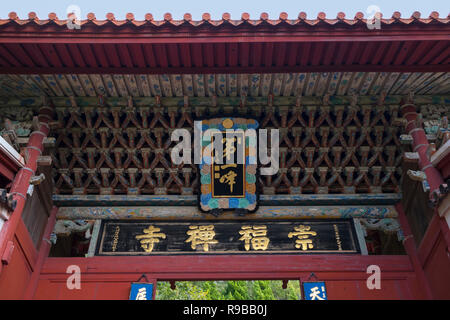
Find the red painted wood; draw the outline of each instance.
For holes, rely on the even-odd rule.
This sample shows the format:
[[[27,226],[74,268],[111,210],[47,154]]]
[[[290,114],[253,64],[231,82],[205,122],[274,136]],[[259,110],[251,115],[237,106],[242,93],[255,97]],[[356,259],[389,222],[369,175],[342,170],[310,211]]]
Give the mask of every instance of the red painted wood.
[[[220,67],[224,67],[226,64],[226,46],[224,43],[220,43],[214,45],[216,61],[217,66]]]
[[[176,44],[168,44],[167,47],[167,49],[169,61],[170,66],[175,67],[180,67],[180,60],[178,50],[178,45]],[[132,52],[133,52],[133,50],[129,50]]]
[[[168,62],[166,46],[165,44],[156,44],[155,46],[154,44],[154,49],[155,55],[157,59],[160,68],[167,68],[168,66]]]
[[[22,64],[27,66],[30,67],[34,66],[34,62],[32,60],[24,50],[20,44],[5,44],[6,49],[16,57],[21,63]]]
[[[274,51],[274,65],[278,67],[284,66],[285,64],[286,49],[287,45],[286,43],[281,43],[277,46],[275,46]]]
[[[181,43],[258,42],[317,42],[346,41],[352,42],[381,41],[412,41],[449,40],[448,28],[439,24],[438,26],[412,26],[386,29],[381,32],[374,32],[365,28],[358,30],[338,30],[331,28],[315,28],[309,32],[302,29],[297,30],[287,27],[278,29],[275,34],[272,29],[250,31],[246,30],[239,30],[227,28],[220,31],[212,29],[197,30],[190,33],[169,29],[143,33],[141,30],[124,30],[108,32],[100,32],[96,29],[85,25],[81,32],[74,32],[66,28],[57,27],[56,29],[49,28],[45,32],[38,32],[31,26],[23,26],[19,32],[14,26],[2,26],[2,32],[0,36],[0,43],[45,43],[49,44],[70,42],[77,43]]]
[[[13,54],[9,52],[9,51],[4,45],[0,45],[0,54],[4,59],[4,60],[8,61],[11,65],[16,66],[20,66],[21,64],[14,56]]]
[[[287,54],[287,65],[290,66],[295,66],[297,62],[297,57],[299,53],[298,51],[299,47],[299,43],[290,43],[289,45],[288,43]],[[255,48],[256,47],[256,43],[253,47]],[[257,63],[256,63],[252,66],[257,65]]]
[[[448,42],[437,42],[431,49],[426,52],[425,56],[422,57],[418,62],[419,65],[424,65],[430,62],[431,59],[435,57],[439,54],[445,49],[449,46]]]
[[[320,62],[322,58],[322,54],[324,49],[324,44],[322,43],[317,43],[313,45],[313,51],[311,63],[314,66],[320,65]]]
[[[144,44],[142,45],[144,52],[144,56],[147,63],[151,68],[153,68],[157,67],[156,58],[153,50],[153,46],[150,44]],[[188,52],[189,56],[190,58],[190,54]],[[183,53],[182,58],[184,55]]]
[[[179,44],[180,51],[181,63],[183,67],[191,67],[192,65],[191,55],[190,50],[190,46],[187,44]],[[152,66],[151,64],[148,65]]]
[[[125,44],[116,44],[117,50],[120,60],[125,67],[130,68],[134,67],[134,65],[129,52],[128,50],[128,46]],[[167,66],[167,62],[166,65],[164,66]]]
[[[428,279],[426,277],[421,263],[418,255],[414,239],[406,216],[403,207],[402,203],[397,203],[395,207],[398,213],[398,220],[401,226],[403,233],[404,237],[403,244],[406,251],[410,259],[413,266],[419,283],[422,288],[427,299],[433,299],[433,295],[429,285]]]
[[[43,148],[43,140],[48,134],[50,130],[48,123],[51,118],[52,110],[48,107],[42,107],[39,113],[38,119],[40,124],[39,131],[33,131],[30,135],[26,150],[28,156],[26,162],[25,167],[20,170],[13,181],[10,193],[15,194],[13,199],[17,200],[17,205],[15,209],[12,213],[10,219],[6,221],[0,233],[0,256],[2,256],[8,242],[12,240],[20,222],[26,199],[25,199],[30,179],[37,168],[37,158],[41,155]],[[0,273],[4,267],[0,264]]]
[[[73,60],[65,44],[55,44],[54,47],[62,61],[63,65],[67,67],[75,67],[74,61]],[[97,53],[96,51],[96,56],[98,56]]]
[[[21,299],[23,296],[26,287],[29,281],[30,277],[32,271],[24,253],[17,237],[14,237],[12,241],[14,242],[14,250],[9,264],[3,268],[0,274],[0,300],[15,299]]]
[[[191,57],[193,62],[193,65],[196,67],[201,67],[203,64],[203,60],[202,45],[200,44],[194,44],[196,45],[192,45]]]
[[[361,43],[357,42],[355,42],[351,44],[351,46],[346,55],[345,62],[346,65],[352,65],[354,61],[357,57],[357,55],[360,49],[361,45]]]
[[[372,58],[371,63],[371,64],[375,65],[379,63],[382,59],[383,58],[385,53],[388,49],[390,42],[384,41],[378,46]]]
[[[39,47],[37,44],[23,44],[24,49],[32,59],[35,63],[35,67],[49,67],[48,61],[46,60]]]
[[[29,265],[32,272],[38,256],[38,253],[35,246],[34,245],[29,233],[22,219],[21,219],[18,224],[16,232],[16,236],[19,240],[19,242],[20,246]]]
[[[56,221],[56,217],[58,209],[57,207],[53,207],[52,211],[50,215],[45,229],[43,235],[43,240],[39,250],[38,256],[34,265],[34,270],[31,277],[23,297],[25,299],[31,299],[35,293],[42,267],[49,254],[51,247],[51,243],[49,242],[50,236],[53,231]]]
[[[418,45],[414,42],[410,41],[405,41],[399,51],[393,62],[396,66],[397,65],[403,64],[405,59],[409,56],[410,56],[415,46],[417,46]]]
[[[214,67],[214,47],[212,43],[206,43],[202,45],[203,53],[203,64],[207,66],[208,67]]]
[[[284,255],[226,256],[218,255],[216,256],[164,256],[142,257],[105,257],[83,258],[48,258],[44,264],[34,298],[39,299],[128,299],[131,282],[135,282],[144,273],[149,279],[164,280],[225,280],[229,279],[244,280],[269,279],[299,279],[306,282],[312,271],[321,280],[326,280],[329,299],[419,299],[424,297],[419,289],[410,261],[407,256],[371,256],[349,255],[323,255],[319,256],[303,255]],[[366,268],[373,264],[379,265],[382,271],[381,290],[368,290],[366,284],[367,277]],[[69,265],[78,265],[81,270],[81,290],[68,290],[66,286],[67,275],[65,271]]]
[[[346,55],[347,51],[348,51],[349,43],[340,43],[338,44],[338,48],[336,51],[335,55],[335,59],[333,65],[337,66],[342,64]]]
[[[0,151],[0,174],[8,180],[11,181],[14,179],[15,174],[19,169],[19,168],[18,164],[13,161],[7,156],[4,153],[3,155]]]
[[[83,58],[79,48],[78,45],[74,44],[68,44],[68,49],[72,56],[75,64],[77,67],[81,67],[82,68],[86,67],[86,64]],[[120,65],[117,66],[120,67]]]
[[[330,43],[327,47],[325,51],[323,62],[322,61],[323,65],[330,65],[332,62],[336,52],[337,43]]]
[[[430,186],[430,194],[434,191],[439,189],[439,186],[444,183],[444,182],[439,172],[436,168],[432,166],[428,156],[427,156],[426,152],[429,145],[425,132],[422,128],[416,128],[416,120],[418,116],[415,105],[410,104],[406,104],[401,107],[402,115],[407,119],[406,132],[412,136],[413,140],[412,149],[419,154],[419,168],[424,171],[427,177],[427,180]]]
[[[100,67],[106,68],[110,66],[106,55],[104,50],[104,46],[92,44],[92,48],[98,61]]]
[[[266,43],[264,44],[263,57],[263,63],[266,68],[272,66],[273,58],[273,54],[274,44],[272,43]]]
[[[249,44],[247,43],[240,43],[238,46],[238,47],[240,66],[245,67],[247,67],[249,64]]]
[[[449,230],[446,220],[435,214],[431,221],[419,247],[419,257],[422,263],[425,274],[430,285],[434,299],[450,299],[450,292],[449,288],[450,280],[450,259],[449,248],[450,240],[448,236]]]
[[[41,43],[40,48],[42,52],[47,58],[49,62],[49,64],[53,66],[54,67],[58,68],[62,67],[62,63],[54,47],[53,48],[53,44],[42,44]]]
[[[229,43],[231,44],[227,44],[227,50],[228,62],[228,66],[233,67],[237,66],[238,62],[238,44],[234,43]]]
[[[89,67],[97,67],[99,64],[92,50],[91,45],[87,44],[79,45],[81,53],[83,56],[84,61],[86,62]]]

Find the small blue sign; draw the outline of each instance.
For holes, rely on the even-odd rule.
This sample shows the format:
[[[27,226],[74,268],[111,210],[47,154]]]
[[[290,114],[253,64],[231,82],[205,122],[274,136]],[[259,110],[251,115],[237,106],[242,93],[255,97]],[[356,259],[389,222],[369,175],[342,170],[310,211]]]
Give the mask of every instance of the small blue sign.
[[[303,284],[304,298],[306,300],[327,300],[327,296],[325,282],[304,282]]]
[[[153,298],[153,283],[131,283],[131,288],[129,300],[152,300]]]

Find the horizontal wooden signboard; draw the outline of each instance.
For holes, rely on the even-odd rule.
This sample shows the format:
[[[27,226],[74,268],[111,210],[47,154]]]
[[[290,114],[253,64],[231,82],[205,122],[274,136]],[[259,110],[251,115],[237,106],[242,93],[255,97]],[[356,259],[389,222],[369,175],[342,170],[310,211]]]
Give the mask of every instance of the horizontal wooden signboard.
[[[146,255],[199,254],[229,254],[292,253],[307,254],[332,253],[360,253],[353,223],[351,219],[339,219],[337,220],[257,221],[185,222],[178,222],[114,220],[103,220],[95,255]]]

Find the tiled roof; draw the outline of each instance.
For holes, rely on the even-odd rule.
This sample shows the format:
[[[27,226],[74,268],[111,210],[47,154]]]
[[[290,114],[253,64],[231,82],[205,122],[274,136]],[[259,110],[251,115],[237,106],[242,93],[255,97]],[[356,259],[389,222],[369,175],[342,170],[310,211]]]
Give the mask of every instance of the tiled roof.
[[[310,26],[327,25],[331,26],[338,25],[346,25],[351,26],[361,24],[366,24],[367,20],[362,12],[358,12],[353,18],[346,18],[345,13],[339,12],[335,18],[327,18],[325,13],[319,12],[316,18],[308,19],[306,12],[300,12],[297,17],[289,18],[287,12],[282,12],[277,19],[269,19],[268,13],[261,13],[259,19],[250,19],[249,13],[242,13],[241,18],[234,21],[229,13],[224,13],[221,20],[212,20],[210,13],[204,13],[201,20],[195,21],[190,13],[185,13],[182,20],[175,20],[170,13],[164,14],[163,20],[155,20],[151,13],[145,14],[145,20],[136,20],[133,13],[127,13],[125,19],[121,20],[116,19],[113,13],[108,13],[105,20],[97,19],[94,13],[87,13],[87,19],[81,21],[81,26],[89,24],[100,26],[106,26],[112,24],[119,26],[132,24],[138,27],[147,25],[158,26],[165,26],[169,25],[178,26],[187,25],[198,26],[209,25],[217,27],[226,24],[234,26],[244,25],[249,25],[253,26],[264,25],[275,26],[280,24],[287,25],[301,25]],[[432,11],[428,17],[421,18],[421,13],[416,11],[409,17],[401,17],[401,12],[394,12],[390,18],[383,18],[381,14],[381,25],[396,25],[401,24],[405,25],[416,24],[448,24],[450,20],[450,14],[446,17],[440,17],[438,12]],[[65,19],[59,19],[55,13],[48,13],[48,19],[38,19],[36,12],[30,12],[27,18],[21,20],[15,12],[10,12],[7,19],[0,19],[0,26],[12,23],[19,25],[28,25],[33,24],[41,26],[51,24],[63,26],[72,20]]]

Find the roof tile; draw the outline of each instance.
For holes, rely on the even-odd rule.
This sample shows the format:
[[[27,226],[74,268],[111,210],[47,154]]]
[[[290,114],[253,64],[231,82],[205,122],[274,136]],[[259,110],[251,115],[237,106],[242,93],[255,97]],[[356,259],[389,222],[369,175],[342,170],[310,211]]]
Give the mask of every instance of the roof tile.
[[[136,20],[133,13],[127,13],[124,20],[116,20],[113,13],[106,14],[105,20],[97,20],[94,13],[88,13],[87,19],[81,21],[81,26],[92,21],[98,26],[105,25],[108,21],[118,26],[120,26],[130,22],[136,26],[152,25],[158,27],[167,23],[175,26],[179,26],[186,22],[194,26],[200,26],[204,24],[208,24],[216,27],[226,23],[236,26],[246,23],[255,26],[265,23],[275,26],[283,22],[289,23],[291,25],[299,25],[306,24],[312,26],[324,23],[331,26],[339,23],[343,23],[352,26],[359,22],[367,22],[362,12],[357,12],[353,19],[346,19],[344,12],[339,12],[335,19],[327,19],[325,12],[319,12],[316,19],[307,19],[307,15],[304,11],[299,13],[297,19],[288,19],[288,14],[285,12],[281,12],[278,19],[270,19],[268,14],[263,12],[258,19],[251,20],[249,13],[244,12],[239,20],[232,20],[230,13],[223,13],[221,20],[211,20],[211,13],[204,13],[201,20],[193,21],[190,13],[185,13],[182,20],[174,20],[170,13],[165,13],[162,20],[154,20],[152,13],[147,13],[144,20]],[[425,24],[434,23],[448,24],[450,20],[450,15],[440,18],[439,13],[435,11],[431,12],[428,18],[421,18],[421,12],[415,11],[410,18],[402,18],[400,12],[395,11],[390,19],[384,19],[380,13],[381,24],[388,25],[395,23],[399,23],[407,25],[415,21]],[[16,12],[10,12],[7,19],[0,19],[0,25],[5,25],[9,23],[16,23],[19,25],[26,25],[34,21],[37,25],[43,26],[53,22],[62,26],[73,19],[59,20],[55,13],[50,13],[47,19],[40,20],[37,16],[35,12],[30,12],[27,19],[20,20]]]

